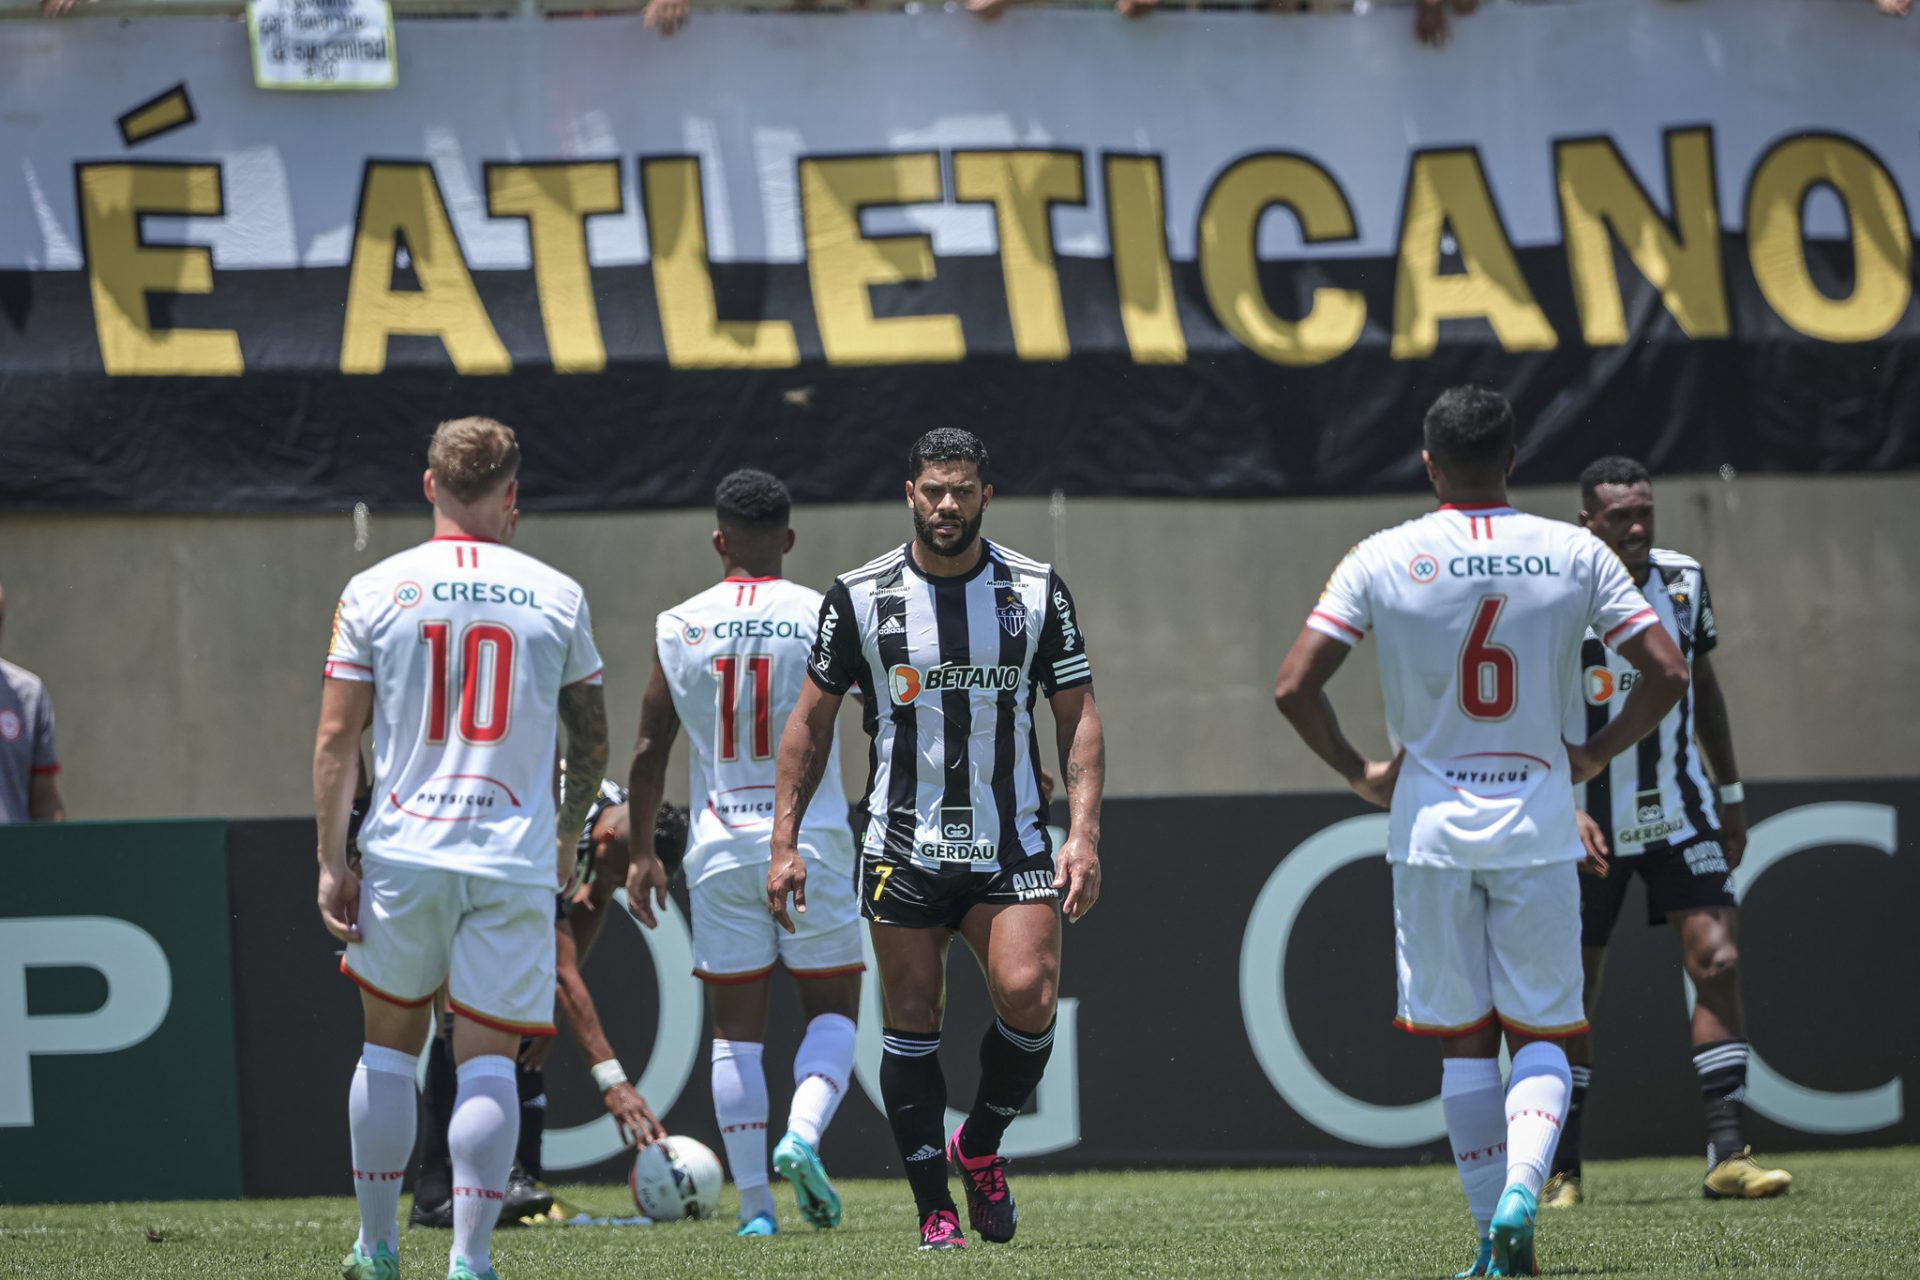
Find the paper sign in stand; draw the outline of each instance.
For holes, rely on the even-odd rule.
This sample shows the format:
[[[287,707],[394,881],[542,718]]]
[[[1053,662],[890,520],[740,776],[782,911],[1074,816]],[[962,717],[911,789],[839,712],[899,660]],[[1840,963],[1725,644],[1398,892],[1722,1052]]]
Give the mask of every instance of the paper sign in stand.
[[[345,90],[391,88],[398,84],[393,14],[390,0],[248,0],[248,22],[256,87],[277,90]]]

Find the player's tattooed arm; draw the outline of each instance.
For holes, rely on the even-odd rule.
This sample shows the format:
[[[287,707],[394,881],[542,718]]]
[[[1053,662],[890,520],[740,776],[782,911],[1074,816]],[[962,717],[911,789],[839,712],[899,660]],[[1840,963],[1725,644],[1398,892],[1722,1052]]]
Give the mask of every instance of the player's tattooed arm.
[[[806,911],[806,867],[798,849],[798,834],[804,814],[823,777],[830,756],[832,737],[842,695],[827,692],[810,680],[802,684],[801,693],[783,731],[776,761],[775,807],[768,881],[768,905],[775,920],[791,933],[796,929],[788,912],[789,897],[795,910]]]
[[[1099,861],[1100,815],[1105,773],[1104,730],[1091,685],[1082,685],[1053,694],[1048,701],[1055,717],[1057,743],[1069,811],[1068,838],[1058,854],[1055,887],[1063,892],[1062,908],[1070,922],[1082,918],[1096,903],[1100,894],[1102,873]]]
[[[571,881],[577,845],[588,815],[597,798],[609,757],[608,726],[603,686],[582,681],[562,687],[559,698],[559,718],[566,737],[564,786],[556,826],[556,837],[560,841],[562,881]]]
[[[628,777],[628,814],[652,815],[658,812],[666,783],[666,776],[672,745],[681,727],[663,665],[656,649],[647,686],[643,692],[639,727]],[[629,911],[648,929],[658,926],[657,911],[666,908],[668,877],[655,844],[654,823],[644,820],[630,826],[630,856],[625,878]]]

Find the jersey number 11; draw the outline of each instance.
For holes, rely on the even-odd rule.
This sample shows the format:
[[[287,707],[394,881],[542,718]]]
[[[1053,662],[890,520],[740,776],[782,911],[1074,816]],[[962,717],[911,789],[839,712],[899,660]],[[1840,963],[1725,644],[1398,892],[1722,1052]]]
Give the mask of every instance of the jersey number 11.
[[[773,659],[770,655],[758,654],[744,657],[749,679],[743,691],[740,676],[741,656],[721,655],[713,658],[713,668],[718,680],[719,761],[726,763],[736,762],[740,756],[739,719],[742,694],[749,700],[745,715],[751,725],[752,737],[750,758],[757,761],[770,759],[773,755],[770,723],[771,677]]]

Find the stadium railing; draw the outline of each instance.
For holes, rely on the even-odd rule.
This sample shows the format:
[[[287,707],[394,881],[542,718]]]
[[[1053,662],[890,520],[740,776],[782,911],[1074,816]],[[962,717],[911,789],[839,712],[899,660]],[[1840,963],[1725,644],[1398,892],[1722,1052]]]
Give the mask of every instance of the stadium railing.
[[[646,0],[394,0],[395,15],[417,17],[536,15],[558,17],[637,12],[646,8]],[[90,17],[235,16],[245,13],[245,0],[81,0],[64,18]],[[1411,7],[1417,0],[1160,0],[1161,11],[1252,10],[1336,12],[1382,7]],[[721,10],[748,12],[847,11],[857,8],[879,10],[917,7],[939,9],[944,0],[869,0],[864,5],[845,0],[801,0],[797,3],[774,0],[690,0],[694,12]],[[1110,11],[1110,0],[1016,0],[1023,7],[1035,7]],[[41,16],[41,0],[0,0],[0,18],[35,18]]]

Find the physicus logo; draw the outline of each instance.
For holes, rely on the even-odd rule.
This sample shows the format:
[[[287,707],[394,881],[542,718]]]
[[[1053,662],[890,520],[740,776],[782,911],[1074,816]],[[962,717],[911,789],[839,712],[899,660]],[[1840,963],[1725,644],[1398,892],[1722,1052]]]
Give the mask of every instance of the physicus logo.
[[[1423,553],[1413,558],[1408,567],[1409,576],[1415,583],[1426,584],[1431,582],[1439,575],[1440,567],[1438,560],[1430,554]]]
[[[395,586],[393,597],[395,604],[403,609],[415,607],[423,597],[423,590],[417,582],[405,581]]]

